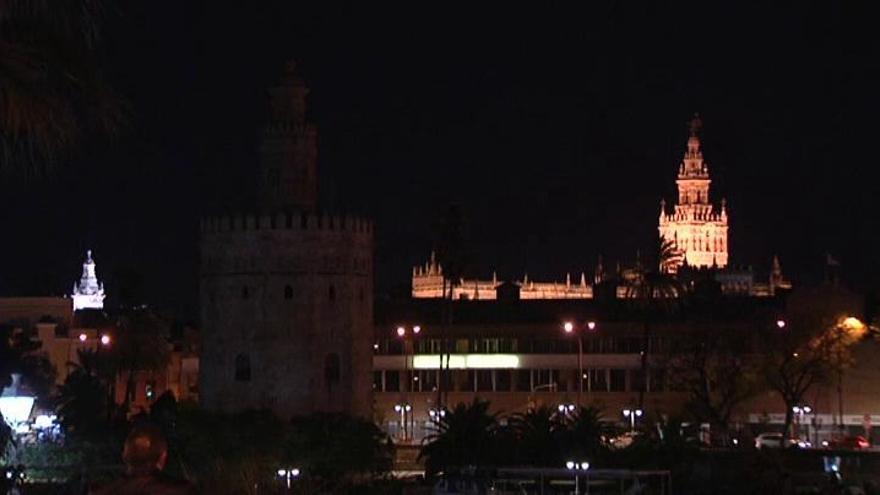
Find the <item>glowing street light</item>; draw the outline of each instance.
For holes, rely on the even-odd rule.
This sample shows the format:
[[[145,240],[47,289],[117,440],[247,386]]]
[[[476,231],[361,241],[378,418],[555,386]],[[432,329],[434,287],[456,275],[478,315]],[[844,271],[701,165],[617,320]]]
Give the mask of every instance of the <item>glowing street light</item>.
[[[639,409],[629,409],[627,408],[622,411],[624,417],[626,417],[630,420],[631,426],[631,432],[635,432],[635,425],[636,417],[641,417],[643,414],[643,410]]]
[[[813,410],[811,406],[807,405],[796,405],[792,407],[792,412],[796,415],[797,423],[798,437],[800,437],[800,427],[803,422],[803,416],[806,414],[810,414]],[[807,440],[809,440],[809,428],[808,426],[807,436]]]
[[[87,334],[85,333],[80,333],[78,337],[78,340],[81,342],[85,342],[87,339]]]
[[[111,341],[111,337],[107,334],[103,334],[100,339],[100,343],[105,346],[106,346],[110,345]]]
[[[279,468],[276,473],[279,478],[285,480],[288,491],[291,487],[291,481],[296,478],[300,476],[301,472],[299,468]]]
[[[560,414],[571,414],[576,408],[577,407],[573,404],[569,403],[565,404],[559,404],[557,409]]]
[[[779,329],[783,329],[786,327],[787,323],[785,320],[780,318],[781,319],[777,319],[776,324],[776,325]]]
[[[587,472],[590,467],[590,463],[586,461],[582,461],[578,462],[570,460],[565,463],[566,470],[567,469],[574,472],[575,489],[574,493],[577,495],[579,494],[579,478],[578,471],[582,471]],[[587,484],[587,491],[589,491],[589,478]]]
[[[582,336],[579,332],[577,336],[578,346],[578,392],[577,403],[579,407],[582,403],[583,387],[585,376],[583,368],[583,345]],[[568,334],[573,334],[577,328],[576,324],[571,321],[565,321],[562,326],[565,333]],[[590,320],[585,323],[585,326],[588,331],[594,331],[597,325],[595,321]]]

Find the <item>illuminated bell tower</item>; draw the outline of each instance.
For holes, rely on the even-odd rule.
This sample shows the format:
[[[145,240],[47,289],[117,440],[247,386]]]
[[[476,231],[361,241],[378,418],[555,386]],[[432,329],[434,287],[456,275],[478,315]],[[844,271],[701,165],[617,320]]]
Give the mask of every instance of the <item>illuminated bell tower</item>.
[[[677,182],[679,198],[672,214],[668,213],[662,200],[658,228],[660,236],[674,243],[682,256],[682,261],[693,267],[725,267],[728,262],[728,221],[726,203],[722,200],[720,208],[716,209],[710,201],[709,192],[711,181],[707,164],[703,158],[699,136],[702,125],[701,119],[696,114],[690,123],[690,134],[683,160],[679,167]],[[675,272],[678,267],[674,266],[670,269]]]
[[[103,309],[103,302],[105,298],[103,283],[99,282],[96,276],[95,265],[91,250],[87,250],[86,259],[83,264],[83,268],[81,278],[78,283],[74,283],[72,295],[73,307],[74,310],[89,309]]]
[[[292,61],[287,63],[279,84],[269,90],[270,110],[269,120],[265,128],[260,148],[261,166],[259,185],[262,206],[271,209],[315,210],[317,202],[317,131],[315,125],[307,120],[307,96],[309,91],[302,77],[296,73],[296,65]]]

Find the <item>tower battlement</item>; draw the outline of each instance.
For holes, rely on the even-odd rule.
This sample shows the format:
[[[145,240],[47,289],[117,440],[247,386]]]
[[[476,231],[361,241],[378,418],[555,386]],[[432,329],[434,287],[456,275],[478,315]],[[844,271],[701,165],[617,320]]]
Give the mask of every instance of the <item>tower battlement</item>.
[[[330,231],[372,235],[373,229],[373,222],[365,218],[343,214],[320,213],[314,212],[284,212],[271,214],[267,213],[263,214],[249,213],[219,215],[203,217],[200,222],[200,232],[204,234],[230,232],[281,230],[310,231]]]

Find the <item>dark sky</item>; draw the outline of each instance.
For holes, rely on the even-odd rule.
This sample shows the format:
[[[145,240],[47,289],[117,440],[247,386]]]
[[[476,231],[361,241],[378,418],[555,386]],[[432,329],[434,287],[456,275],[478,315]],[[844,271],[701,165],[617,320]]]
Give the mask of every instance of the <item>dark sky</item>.
[[[591,10],[487,8],[479,11],[465,4],[383,11],[304,7],[298,2],[244,2],[236,9],[219,2],[132,2],[107,20],[108,71],[131,105],[130,129],[113,142],[91,147],[48,180],[23,184],[7,178],[0,189],[7,204],[0,216],[4,231],[0,292],[7,294],[64,293],[78,276],[82,252],[90,245],[111,295],[122,279],[137,280],[145,301],[195,316],[197,218],[207,209],[247,199],[256,165],[255,146],[265,111],[265,88],[278,78],[284,60],[295,56],[311,87],[311,117],[318,124],[322,200],[326,207],[366,213],[377,221],[376,263],[378,287],[384,291],[407,285],[411,265],[428,257],[434,227],[447,204],[458,203],[465,213],[472,263],[484,277],[495,267],[501,277],[563,278],[566,271],[591,273],[599,252],[611,263],[632,260],[637,249],[648,250],[655,235],[660,197],[673,200],[675,175],[687,138],[686,121],[697,110],[704,118],[703,148],[713,176],[713,198],[726,197],[731,210],[731,261],[765,271],[773,254],[778,253],[789,276],[799,282],[819,275],[827,251],[840,260],[848,280],[864,287],[878,278],[877,161],[877,80],[868,76],[878,69],[874,29],[866,12],[849,11],[841,2],[828,7],[721,7],[708,5],[638,7],[632,2],[591,3]]]

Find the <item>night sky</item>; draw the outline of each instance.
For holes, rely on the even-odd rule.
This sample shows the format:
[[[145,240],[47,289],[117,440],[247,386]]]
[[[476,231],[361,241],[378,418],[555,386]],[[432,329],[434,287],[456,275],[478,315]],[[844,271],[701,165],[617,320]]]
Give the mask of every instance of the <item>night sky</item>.
[[[382,294],[407,288],[411,265],[426,260],[437,221],[450,203],[459,204],[466,218],[468,244],[475,276],[517,277],[564,279],[565,271],[592,273],[597,254],[604,254],[608,266],[633,260],[637,249],[649,250],[656,232],[660,198],[674,199],[677,168],[686,144],[688,118],[698,111],[704,120],[703,146],[713,179],[713,199],[727,198],[731,217],[730,255],[734,264],[752,264],[763,277],[773,254],[779,254],[787,275],[797,283],[820,277],[827,252],[840,261],[845,278],[858,287],[872,287],[878,280],[877,142],[877,52],[871,16],[839,6],[806,9],[798,2],[789,7],[639,7],[614,1],[588,11],[475,9],[469,4],[375,11],[305,8],[297,2],[247,2],[248,8],[227,8],[224,2],[159,2],[130,3],[107,20],[107,71],[130,104],[129,128],[113,142],[92,145],[46,180],[25,183],[5,177],[0,191],[7,205],[0,217],[4,235],[0,288],[2,295],[63,294],[78,277],[84,249],[91,247],[111,297],[123,278],[147,302],[192,319],[197,313],[197,224],[203,212],[245,203],[253,195],[257,139],[266,114],[265,89],[279,77],[284,60],[294,57],[312,89],[310,114],[318,126],[321,199],[326,208],[365,213],[377,222],[376,263],[377,287]]]

